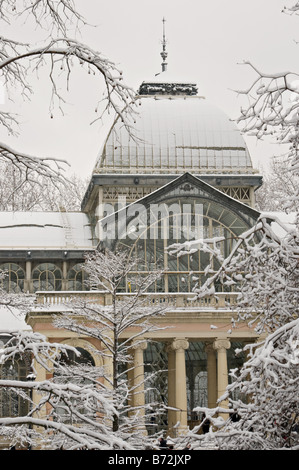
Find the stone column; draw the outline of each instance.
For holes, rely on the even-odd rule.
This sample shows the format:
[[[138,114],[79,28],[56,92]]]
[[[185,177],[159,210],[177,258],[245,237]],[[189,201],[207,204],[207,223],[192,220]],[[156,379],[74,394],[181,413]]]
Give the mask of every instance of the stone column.
[[[34,369],[36,373],[35,382],[41,382],[53,379],[53,369],[51,373],[45,367],[41,365],[34,359]],[[29,424],[29,428],[32,429],[39,434],[36,445],[32,449],[39,448],[39,441],[42,442],[44,438],[46,438],[47,431],[41,426],[34,424]],[[39,406],[38,409],[39,411],[37,413],[33,413],[32,417],[37,418],[42,420],[46,420],[48,415],[51,411],[50,404],[46,403],[40,408]],[[38,405],[42,401],[43,397],[42,393],[36,390],[33,390],[31,396],[33,404],[33,407]],[[52,365],[50,361],[46,362],[50,371],[52,369]]]
[[[112,356],[109,352],[105,352],[103,356],[104,376],[104,384],[107,388],[112,390],[113,388],[113,360]]]
[[[133,360],[134,362],[134,368],[133,372],[135,392],[135,397],[134,402],[135,406],[145,405],[144,388],[144,364],[143,351],[147,348],[147,344],[144,340],[144,342],[133,345],[132,349],[134,350],[134,356]]]
[[[27,292],[32,292],[32,264],[31,260],[26,260],[26,273],[25,278],[24,291]]]
[[[175,391],[176,387],[175,380],[176,375],[175,370],[175,352],[171,345],[167,347],[168,359],[168,406],[175,409],[176,403],[176,396]],[[174,438],[173,428],[176,423],[176,412],[172,409],[168,409],[168,426],[169,432]]]
[[[189,346],[189,342],[185,339],[175,339],[171,346],[175,353],[175,405],[178,410],[176,413],[176,421],[180,423],[178,429],[179,433],[187,429],[187,401],[186,378],[185,351]]]
[[[214,343],[214,347],[217,352],[217,372],[218,394],[218,399],[223,395],[225,391],[228,384],[228,377],[227,354],[227,349],[229,349],[231,345],[230,340],[226,339],[217,339]],[[221,407],[228,407],[228,403],[226,400],[221,402]]]
[[[102,361],[102,365],[104,370],[103,377],[103,382],[106,387],[111,390],[113,389],[114,385],[113,386],[114,374],[113,353],[114,335],[113,331],[109,330],[110,329],[105,329],[104,334],[106,337],[106,341],[101,343]],[[104,299],[104,305],[108,305],[107,304]]]
[[[41,365],[34,360],[34,368],[36,372],[35,382],[42,382],[53,378],[53,373],[49,373],[46,369],[46,368]],[[42,398],[42,394],[36,390],[33,390],[32,395],[32,399],[34,404],[37,405],[40,401]],[[45,418],[47,414],[47,406],[49,409],[49,404],[45,404],[39,412],[39,418]],[[49,370],[51,367],[50,360],[49,362],[48,360],[48,364]]]
[[[114,387],[113,382],[114,373],[113,362],[113,356],[103,343],[102,344],[102,354],[103,352],[102,361],[102,365],[104,370],[103,379],[103,384],[106,388],[108,390],[112,392]],[[106,416],[104,416],[104,421],[106,426],[112,431],[113,427],[113,419]],[[112,393],[110,399],[112,400]]]
[[[139,341],[132,345],[133,359],[133,365],[131,374],[132,380],[133,391],[132,392],[132,404],[135,410],[132,412],[138,415],[141,419],[141,424],[140,429],[145,433],[145,427],[142,423],[142,419],[145,415],[145,405],[144,382],[144,360],[143,353],[147,346],[146,341]]]
[[[208,391],[208,408],[212,408],[216,407],[217,399],[217,371],[216,356],[216,352],[212,344],[208,344],[205,349],[207,354],[207,377],[208,385],[207,383]]]
[[[68,290],[67,285],[67,278],[68,266],[68,262],[65,260],[63,260],[62,267],[62,277],[63,275],[62,284],[62,289],[60,290],[64,291]]]

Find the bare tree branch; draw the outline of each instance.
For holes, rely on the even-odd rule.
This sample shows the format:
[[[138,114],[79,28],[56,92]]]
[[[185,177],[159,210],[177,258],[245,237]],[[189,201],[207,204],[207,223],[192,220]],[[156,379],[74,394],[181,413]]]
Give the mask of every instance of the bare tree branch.
[[[48,28],[48,33],[59,32],[65,34],[70,26],[74,27],[74,23],[78,27],[87,23],[84,18],[78,11],[73,0],[16,0],[1,0],[0,5],[0,14],[3,20],[10,24],[12,17],[24,17],[25,22],[29,17],[34,18],[37,25],[44,29]]]
[[[105,91],[102,96],[95,96],[95,104],[94,109],[103,108],[95,121],[102,118],[104,113],[111,112],[120,118],[131,134],[135,111],[135,92],[123,82],[122,72],[114,63],[90,47],[76,40],[67,37],[69,32],[77,29],[78,24],[85,25],[85,21],[72,0],[22,0],[15,2],[11,0],[0,0],[0,15],[2,20],[13,26],[14,22],[21,17],[32,18],[34,23],[47,31],[47,42],[40,46],[34,47],[30,44],[13,39],[0,37],[0,74],[10,101],[15,102],[18,98],[18,91],[23,99],[28,100],[34,91],[34,79],[33,72],[37,73],[43,69],[47,70],[50,85],[51,95],[49,109],[51,118],[56,107],[63,113],[63,108],[66,101],[60,89],[61,81],[65,78],[66,90],[69,91],[70,79],[75,70],[83,68],[86,72],[100,78]],[[63,179],[61,160],[51,159],[54,164],[54,170],[50,159],[42,159],[39,166],[37,157],[29,155],[23,155],[19,152],[2,144],[1,158],[6,159],[23,171],[25,180],[29,179],[29,173],[38,172],[44,177],[48,170],[50,179],[59,181]],[[11,134],[16,134],[16,127],[18,123],[18,117],[5,110],[0,110],[0,125]],[[20,159],[24,159],[23,165]]]
[[[21,153],[6,145],[0,142],[0,161],[9,162],[20,171],[23,181],[29,181],[33,183],[39,183],[39,177],[48,177],[54,184],[66,182],[66,179],[62,172],[66,169],[62,165],[69,165],[66,161],[55,159],[36,157]],[[57,167],[53,169],[53,164]]]

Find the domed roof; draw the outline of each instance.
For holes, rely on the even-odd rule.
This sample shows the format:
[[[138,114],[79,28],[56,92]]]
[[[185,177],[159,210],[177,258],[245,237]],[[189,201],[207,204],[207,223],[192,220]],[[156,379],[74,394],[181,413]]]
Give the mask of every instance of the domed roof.
[[[249,154],[243,138],[235,124],[218,108],[210,104],[202,97],[196,95],[197,89],[195,84],[165,79],[167,74],[161,73],[158,79],[142,83],[139,92],[140,104],[134,130],[134,137],[130,135],[119,118],[111,129],[101,151],[94,172],[101,173],[134,174],[174,174],[186,172],[191,172],[196,174],[221,173],[233,173],[246,174],[254,172]]]

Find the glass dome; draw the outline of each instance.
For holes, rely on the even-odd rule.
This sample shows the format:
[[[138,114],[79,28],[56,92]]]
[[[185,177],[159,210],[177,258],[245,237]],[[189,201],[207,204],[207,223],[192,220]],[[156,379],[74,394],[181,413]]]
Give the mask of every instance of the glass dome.
[[[177,84],[173,83],[166,89],[161,81],[154,84],[144,84],[140,87],[140,91],[145,90],[145,94],[139,96],[140,104],[132,137],[118,119],[111,129],[100,153],[95,169],[95,173],[138,174],[180,174],[184,172],[189,172],[197,174],[233,174],[245,174],[254,173],[250,156],[241,133],[233,122],[220,110],[207,102],[204,98],[194,94],[194,87],[179,88]]]

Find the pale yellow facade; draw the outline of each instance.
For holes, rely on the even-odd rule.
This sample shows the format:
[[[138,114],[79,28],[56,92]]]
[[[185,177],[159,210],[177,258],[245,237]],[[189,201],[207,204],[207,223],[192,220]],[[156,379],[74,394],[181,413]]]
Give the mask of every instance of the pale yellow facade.
[[[168,406],[167,423],[164,428],[168,435],[175,436],[184,432],[198,423],[197,419],[189,419],[192,414],[187,398],[187,385],[188,351],[192,342],[197,341],[204,343],[207,361],[206,371],[207,381],[207,407],[212,408],[216,407],[227,408],[229,404],[225,401],[219,402],[219,398],[223,395],[229,382],[229,375],[227,354],[234,342],[245,344],[256,342],[258,335],[244,324],[239,324],[235,330],[229,331],[232,318],[234,315],[235,296],[220,295],[215,306],[215,298],[209,298],[209,307],[197,306],[190,307],[190,294],[162,295],[148,294],[149,302],[167,302],[167,309],[164,314],[155,320],[155,324],[161,326],[161,330],[157,331],[149,336],[144,336],[143,341],[135,346],[133,341],[131,351],[133,363],[128,374],[128,379],[135,392],[132,398],[131,405],[141,407],[145,405],[146,395],[144,388],[144,355],[149,343],[154,341],[162,344],[167,356],[167,385],[168,393],[167,402]],[[59,310],[59,305],[66,300],[66,293],[40,293],[36,310],[27,316],[27,322],[33,330],[42,333],[52,342],[58,342],[82,348],[88,351],[93,355],[96,365],[102,365],[105,360],[106,374],[109,374],[109,357],[101,361],[97,355],[93,354],[93,348],[100,349],[104,348],[99,341],[90,343],[90,338],[79,337],[67,331],[53,327],[53,319]],[[91,296],[103,305],[109,305],[111,301],[109,294],[95,293]],[[37,380],[45,380],[49,375],[41,368]],[[230,299],[231,303],[229,308],[223,304]],[[132,332],[127,331],[124,337],[130,338]],[[225,420],[229,414],[219,413]],[[38,305],[48,306],[39,310]],[[88,298],[90,293],[83,294]],[[188,307],[184,306],[188,302]]]

